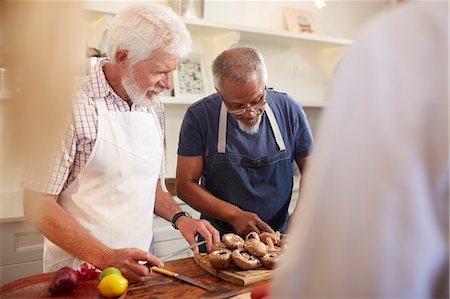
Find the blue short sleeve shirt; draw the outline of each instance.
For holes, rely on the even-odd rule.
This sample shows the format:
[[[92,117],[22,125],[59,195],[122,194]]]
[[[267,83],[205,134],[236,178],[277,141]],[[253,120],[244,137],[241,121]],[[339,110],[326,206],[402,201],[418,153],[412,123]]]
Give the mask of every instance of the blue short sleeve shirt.
[[[204,156],[204,167],[202,175],[207,178],[209,169],[217,150],[218,132],[220,108],[222,101],[217,93],[209,96],[195,103],[189,107],[185,115],[180,132],[178,151],[179,156]],[[284,93],[268,90],[266,99],[273,111],[292,162],[297,158],[303,158],[309,155],[313,144],[312,134],[305,114],[300,104]],[[237,154],[255,159],[273,154],[279,151],[273,132],[268,120],[266,113],[263,112],[260,127],[257,133],[252,135],[246,133],[240,129],[236,120],[228,113],[227,118],[226,153],[231,154]]]

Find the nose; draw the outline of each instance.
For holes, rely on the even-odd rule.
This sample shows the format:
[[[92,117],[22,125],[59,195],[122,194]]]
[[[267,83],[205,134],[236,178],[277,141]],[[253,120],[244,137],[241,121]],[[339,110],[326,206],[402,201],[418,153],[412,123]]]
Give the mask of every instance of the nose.
[[[247,106],[245,109],[245,113],[241,116],[246,119],[251,119],[255,118],[258,114],[256,109],[255,109],[251,106]]]
[[[165,89],[169,90],[172,89],[172,85],[171,74],[169,73],[165,74],[164,74],[161,80],[160,80],[158,85]]]

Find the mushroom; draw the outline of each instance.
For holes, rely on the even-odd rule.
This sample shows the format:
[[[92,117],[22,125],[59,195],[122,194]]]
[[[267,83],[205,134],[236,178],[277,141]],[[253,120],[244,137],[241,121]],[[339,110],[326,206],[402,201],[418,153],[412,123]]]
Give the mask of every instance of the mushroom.
[[[260,241],[258,234],[255,232],[251,232],[246,236],[246,240],[244,246],[245,250],[246,250],[251,254],[257,256],[263,256],[268,252],[268,248],[264,243]]]
[[[270,252],[268,253],[262,257],[260,257],[260,261],[264,266],[265,267],[269,269],[272,269],[276,267],[280,259],[280,254],[277,252]]]
[[[271,239],[274,245],[276,245],[280,246],[281,244],[281,236],[279,231],[278,231],[274,233],[264,232],[262,232],[259,236],[260,240],[264,243],[268,245],[268,241],[266,240],[269,238]]]
[[[211,252],[222,249],[227,249],[226,245],[222,242],[215,242],[217,243],[213,243],[211,248]]]
[[[254,269],[258,267],[260,264],[260,262],[257,257],[254,256],[250,254],[243,249],[242,248],[238,248],[233,251],[231,255],[232,256],[232,260],[235,265],[241,269],[246,270]]]
[[[228,249],[233,250],[237,248],[241,248],[243,247],[245,242],[244,241],[241,237],[237,235],[232,233],[227,233],[229,234],[224,234],[222,237],[222,241]]]
[[[223,269],[229,266],[231,262],[231,251],[227,249],[219,249],[209,253],[208,258],[209,261],[212,266],[217,269]]]
[[[267,238],[267,245],[269,254],[271,252],[281,252],[281,247],[277,246],[274,246],[273,242],[271,238]]]

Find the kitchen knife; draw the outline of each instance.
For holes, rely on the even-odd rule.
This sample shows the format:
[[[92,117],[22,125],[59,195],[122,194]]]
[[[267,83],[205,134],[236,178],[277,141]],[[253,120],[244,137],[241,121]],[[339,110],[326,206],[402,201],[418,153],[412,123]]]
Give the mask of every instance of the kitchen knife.
[[[160,268],[156,266],[152,266],[151,269],[155,272],[171,277],[181,280],[188,283],[204,289],[210,291],[215,291],[215,289],[201,282],[195,280],[189,277],[175,273],[166,269]]]
[[[169,258],[181,253],[185,252],[186,251],[194,248],[198,246],[202,245],[206,243],[206,241],[202,241],[198,242],[186,247],[171,253],[159,258],[161,261],[165,261]]]

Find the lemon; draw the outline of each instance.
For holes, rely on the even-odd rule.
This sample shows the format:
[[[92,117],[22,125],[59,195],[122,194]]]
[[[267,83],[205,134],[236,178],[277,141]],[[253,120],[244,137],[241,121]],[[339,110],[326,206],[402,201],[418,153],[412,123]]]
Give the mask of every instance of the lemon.
[[[111,298],[112,297],[116,297],[124,293],[128,286],[128,280],[123,277],[122,275],[115,274],[111,274],[109,275],[104,277],[99,283],[97,287],[98,290],[102,296]]]
[[[99,276],[99,280],[100,280],[109,275],[113,274],[122,275],[121,271],[117,268],[113,267],[110,267],[106,268],[101,272]]]

